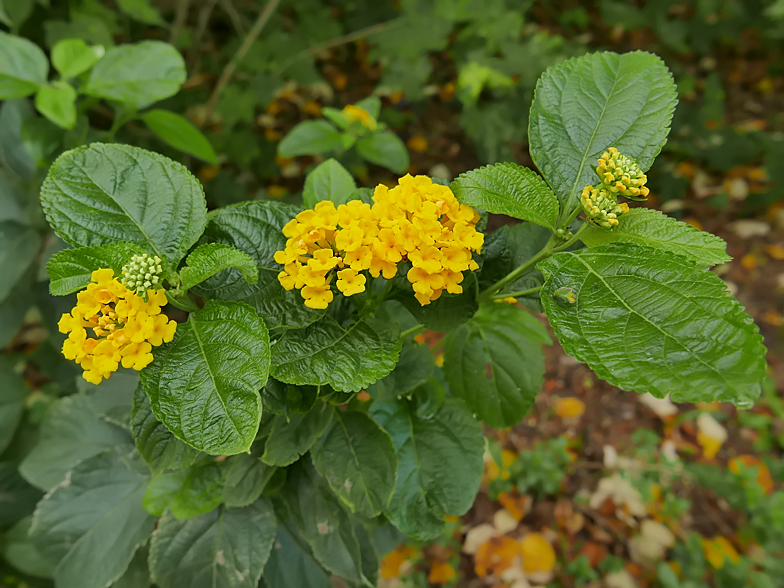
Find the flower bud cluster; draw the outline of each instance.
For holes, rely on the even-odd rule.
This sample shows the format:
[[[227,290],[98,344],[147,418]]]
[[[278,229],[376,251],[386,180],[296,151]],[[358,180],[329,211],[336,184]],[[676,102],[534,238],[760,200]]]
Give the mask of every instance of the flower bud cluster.
[[[581,204],[588,220],[594,224],[606,229],[611,229],[619,224],[618,216],[629,211],[628,203],[618,203],[618,196],[622,195],[630,199],[642,200],[649,194],[649,190],[645,185],[647,177],[634,160],[619,153],[616,148],[611,147],[599,158],[596,172],[602,181],[598,184],[593,186],[589,185],[584,187],[580,199]]]
[[[133,255],[129,263],[123,266],[121,283],[139,296],[145,297],[148,289],[156,289],[160,288],[160,276],[162,272],[161,259],[157,256],[150,256],[146,254],[140,255]]]

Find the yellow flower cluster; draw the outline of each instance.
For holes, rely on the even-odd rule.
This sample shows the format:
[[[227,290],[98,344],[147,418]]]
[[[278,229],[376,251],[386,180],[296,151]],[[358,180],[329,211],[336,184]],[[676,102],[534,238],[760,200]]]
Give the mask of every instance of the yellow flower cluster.
[[[594,186],[590,185],[584,187],[580,199],[584,211],[588,220],[593,223],[606,229],[611,229],[619,224],[617,217],[629,211],[627,203],[618,203],[618,196],[622,195],[632,200],[643,200],[649,195],[649,190],[645,185],[647,177],[634,160],[619,153],[616,148],[611,147],[599,158],[596,172],[601,179],[600,183]]]
[[[366,128],[371,131],[375,131],[377,128],[377,120],[368,112],[362,108],[355,105],[349,104],[342,109],[341,113],[349,124],[353,122],[358,121]]]
[[[420,304],[425,305],[438,298],[445,289],[451,293],[462,293],[463,271],[478,269],[471,252],[480,252],[484,236],[474,228],[480,216],[472,207],[459,204],[449,187],[433,184],[428,177],[405,175],[393,189],[380,185],[375,190],[373,207],[356,199],[338,207],[327,201],[319,202],[314,209],[303,211],[283,228],[283,233],[288,238],[285,249],[275,254],[275,261],[285,267],[278,277],[280,282],[286,290],[299,289],[309,308],[326,308],[333,298],[331,283],[336,276],[336,288],[347,297],[364,291],[367,279],[361,272],[368,271],[371,276],[391,279],[396,275],[399,262],[411,261],[412,266],[407,274]]]
[[[63,314],[58,324],[60,332],[69,335],[61,349],[66,359],[75,360],[84,369],[83,378],[89,382],[97,384],[117,370],[121,363],[123,367],[141,370],[153,360],[151,348],[172,340],[176,329],[176,322],[161,314],[161,307],[165,306],[167,299],[163,290],[147,290],[147,301],[115,279],[113,269],[99,269],[92,273],[92,283],[77,295],[77,304],[70,313]],[[87,329],[92,330],[95,337],[88,337]]]

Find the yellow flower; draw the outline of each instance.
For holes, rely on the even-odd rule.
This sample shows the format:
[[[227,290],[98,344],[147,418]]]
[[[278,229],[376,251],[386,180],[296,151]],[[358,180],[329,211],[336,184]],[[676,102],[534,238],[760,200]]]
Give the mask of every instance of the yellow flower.
[[[323,284],[325,285],[315,287],[307,286],[302,288],[301,293],[305,301],[306,306],[313,309],[325,309],[333,299],[333,295],[328,284]]]
[[[350,123],[358,121],[370,131],[375,131],[377,127],[377,122],[375,118],[370,115],[370,113],[360,107],[351,104],[344,107],[341,112],[346,120]]]
[[[337,272],[338,279],[336,285],[341,292],[348,297],[365,291],[366,278],[363,274],[359,274],[354,270],[349,268]]]

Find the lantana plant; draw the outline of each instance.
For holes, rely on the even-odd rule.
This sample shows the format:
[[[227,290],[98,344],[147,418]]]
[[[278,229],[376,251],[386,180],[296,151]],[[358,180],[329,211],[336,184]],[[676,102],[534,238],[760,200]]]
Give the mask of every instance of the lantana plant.
[[[375,541],[393,528],[417,541],[440,536],[446,520],[470,509],[482,478],[485,445],[482,426],[509,428],[524,418],[542,386],[548,331],[536,313],[543,312],[564,349],[616,387],[680,401],[727,401],[748,407],[758,395],[765,372],[764,347],[755,324],[709,267],[729,261],[723,240],[645,207],[631,208],[619,199],[645,199],[647,171],[666,140],[677,97],[672,77],[658,56],[636,53],[599,53],[572,59],[548,70],[538,82],[529,125],[530,151],[539,172],[508,162],[466,171],[448,186],[424,176],[402,176],[394,187],[358,188],[348,172],[334,159],[322,164],[306,179],[303,208],[274,201],[250,201],[208,212],[201,186],[186,168],[160,155],[133,147],[97,143],[64,153],[51,167],[40,196],[51,228],[72,247],[56,254],[48,264],[52,295],[78,294],[75,309],[61,319],[65,355],[81,363],[88,381],[136,386],[129,418],[110,420],[97,392],[60,400],[52,409],[52,423],[79,418],[95,439],[76,457],[51,464],[35,449],[21,466],[23,475],[47,492],[38,505],[29,535],[60,588],[103,588],[130,574],[148,574],[162,588],[202,585],[270,588],[329,587],[334,574],[353,586],[376,586],[378,563]],[[443,367],[414,336],[427,329],[445,333]],[[505,214],[522,222],[485,233],[487,213]],[[76,402],[92,408],[75,413]]]

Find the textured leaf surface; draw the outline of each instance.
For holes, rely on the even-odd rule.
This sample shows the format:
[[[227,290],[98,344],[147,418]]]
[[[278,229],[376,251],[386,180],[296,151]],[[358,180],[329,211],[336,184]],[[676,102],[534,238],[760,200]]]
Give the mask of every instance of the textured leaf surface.
[[[72,246],[94,246],[123,241],[145,244],[155,253],[175,265],[202,234],[206,220],[206,204],[201,184],[184,166],[160,155],[127,145],[93,143],[64,153],[53,164],[41,189],[41,201],[48,220],[58,235]]]
[[[243,453],[231,458],[230,465],[227,472],[226,481],[223,491],[223,502],[230,507],[240,507],[249,505],[259,497],[277,469],[262,462],[260,456],[264,448],[263,442],[257,442],[252,449],[251,454]]]
[[[176,149],[214,165],[218,163],[215,151],[209,141],[196,126],[183,116],[166,110],[157,109],[143,113],[142,119],[149,129],[167,144]]]
[[[59,561],[53,573],[56,585],[65,588],[103,588],[118,579],[125,571],[139,546],[148,539],[155,525],[155,519],[146,512],[142,505],[142,497],[149,480],[148,476],[140,472],[138,460],[125,456],[118,451],[106,451],[77,465],[71,473],[68,482],[60,485],[43,499],[35,513],[32,534],[36,546],[46,558]]]
[[[298,208],[282,203],[261,201],[230,206],[213,213],[205,231],[204,240],[226,244],[246,253],[254,259],[258,267],[259,277],[257,284],[248,284],[239,271],[234,269],[225,270],[199,285],[196,292],[204,297],[245,301],[254,307],[262,317],[269,328],[298,328],[306,326],[319,319],[325,312],[306,308],[298,291],[285,291],[278,281],[277,275],[283,268],[274,261],[274,253],[285,248],[286,239],[281,229],[299,212]]]
[[[590,366],[598,376],[623,389],[663,397],[668,393],[675,402],[727,401],[744,404],[755,399],[760,393],[760,383],[765,373],[765,349],[756,326],[737,301],[730,296],[723,281],[707,269],[697,266],[690,260],[665,251],[622,244],[611,244],[574,253],[559,253],[538,264],[546,277],[542,300],[547,315],[565,351]],[[552,296],[560,288],[570,288],[576,297],[573,304]]]
[[[243,508],[218,508],[208,513],[188,520],[178,521],[169,513],[165,514],[152,538],[150,549],[150,569],[156,584],[162,588],[256,588],[271,550],[277,526],[273,509],[267,500],[263,499]]]
[[[176,469],[188,467],[194,462],[199,452],[175,437],[153,414],[149,399],[142,386],[138,386],[134,394],[133,409],[131,420],[131,431],[135,441],[137,449],[155,475],[169,469]]]
[[[33,93],[40,86],[46,84],[49,66],[45,53],[34,43],[24,38],[0,32],[0,100],[4,100],[23,97]]]
[[[395,491],[385,514],[400,531],[417,539],[428,540],[438,536],[444,526],[444,516],[461,516],[472,506],[481,480],[483,468],[484,440],[481,427],[461,401],[453,399],[448,401],[434,414],[426,418],[414,414],[401,402],[376,402],[371,409],[371,416],[391,435],[398,457],[398,473]]]
[[[394,133],[390,131],[381,131],[369,135],[359,140],[356,144],[357,151],[361,157],[370,162],[388,169],[393,172],[401,174],[405,173],[410,163],[410,157],[405,143]]]
[[[397,462],[394,446],[389,435],[364,412],[343,412],[338,410],[329,429],[321,436],[311,452],[314,465],[319,474],[326,479],[335,494],[354,512],[359,512],[369,517],[375,517],[386,508],[395,486]]]
[[[64,480],[67,472],[81,461],[120,444],[132,444],[132,439],[127,430],[108,422],[97,415],[87,395],[80,394],[61,399],[49,408],[44,418],[38,443],[20,464],[20,471],[25,478],[34,485],[44,490],[48,490]]]
[[[212,460],[205,460],[190,467],[177,493],[173,496],[169,506],[172,514],[178,519],[188,519],[209,512],[221,504],[222,500],[222,494],[228,470],[225,463]]]
[[[465,400],[468,407],[481,420],[493,427],[506,428],[519,422],[532,406],[543,384],[544,372],[544,356],[541,344],[551,343],[545,327],[525,309],[496,303],[483,306],[472,320],[447,335],[445,346],[444,370],[451,389],[454,395]]]
[[[341,147],[341,133],[331,124],[323,120],[305,121],[298,124],[282,139],[278,146],[278,153],[281,157],[288,158],[303,155],[310,155],[331,152]]]
[[[614,146],[623,154],[636,159],[643,171],[648,169],[666,141],[670,123],[677,100],[676,88],[670,73],[660,58],[652,54],[637,51],[621,55],[610,52],[595,53],[571,59],[546,71],[538,81],[529,119],[529,142],[533,160],[567,209],[574,206],[575,199],[584,186],[595,183],[596,175],[591,167],[606,148]]]
[[[171,45],[158,41],[143,41],[134,45],[121,45],[109,49],[101,60],[93,68],[84,92],[89,95],[125,103],[141,109],[155,102],[176,94],[186,79],[185,63],[179,51]]]
[[[317,166],[306,178],[303,190],[303,203],[305,208],[313,208],[319,201],[328,200],[337,205],[344,204],[350,200],[357,187],[352,175],[338,162],[334,159],[330,158]]]
[[[26,398],[28,390],[22,377],[14,373],[11,363],[4,358],[0,358],[0,454],[6,449],[13,438],[24,411]]]
[[[728,262],[732,259],[726,252],[726,243],[720,237],[700,230],[666,215],[659,211],[646,208],[635,208],[619,217],[619,225],[612,230],[591,227],[581,235],[581,240],[589,247],[595,247],[614,242],[627,243],[667,250],[693,259],[697,263],[712,265]]]
[[[317,401],[317,405],[304,414],[295,414],[287,416],[281,415],[276,416],[273,422],[269,437],[266,442],[265,449],[262,459],[266,464],[278,466],[286,466],[292,464],[308,451],[322,434],[332,420],[334,411],[331,405]]]
[[[35,260],[41,247],[41,238],[35,230],[13,221],[1,221],[0,226],[0,274],[2,278],[0,282],[0,302],[4,301],[10,294],[13,288],[25,272]]]
[[[492,213],[503,214],[523,220],[530,221],[542,226],[554,229],[558,218],[559,209],[558,200],[542,178],[531,169],[512,163],[499,163],[491,166],[487,166],[463,173],[451,185],[451,189],[460,202]]]
[[[186,261],[186,266],[180,271],[181,289],[187,290],[204,281],[221,271],[231,268],[237,269],[249,284],[255,284],[258,280],[258,271],[255,261],[247,254],[231,246],[219,243],[207,243],[200,246],[190,253]]]
[[[264,569],[264,582],[268,588],[333,588],[331,574],[325,571],[314,559],[304,540],[297,534],[286,526],[281,525],[278,530],[270,557]]]
[[[270,361],[269,336],[263,321],[251,307],[239,302],[208,301],[200,312],[191,314],[187,323],[180,324],[171,343],[153,349],[154,361],[141,372],[142,384],[149,397],[154,415],[176,436],[196,449],[212,454],[235,454],[248,449],[255,437],[261,417],[261,402],[259,391],[267,379]]]
[[[391,372],[397,362],[401,347],[401,342],[396,328],[375,319],[361,319],[344,328],[329,316],[304,329],[288,331],[276,342],[272,349],[273,367],[272,376],[283,382],[301,385],[329,385],[337,391],[357,392]]]
[[[81,247],[61,250],[51,257],[45,266],[50,279],[49,293],[56,296],[63,296],[84,289],[91,281],[91,275],[93,271],[103,268],[112,268],[117,276],[121,276],[122,267],[129,262],[133,255],[147,252],[147,248],[141,244],[119,242],[101,246],[89,247]]]

